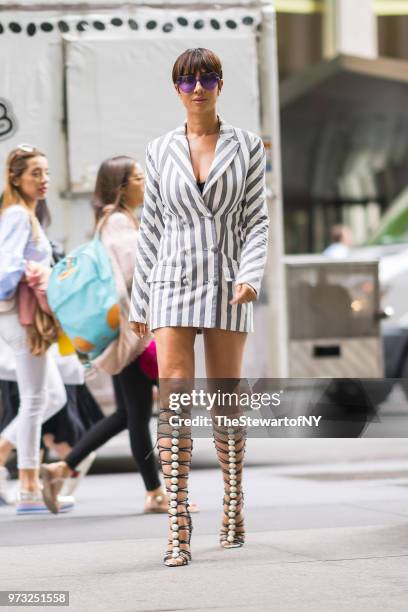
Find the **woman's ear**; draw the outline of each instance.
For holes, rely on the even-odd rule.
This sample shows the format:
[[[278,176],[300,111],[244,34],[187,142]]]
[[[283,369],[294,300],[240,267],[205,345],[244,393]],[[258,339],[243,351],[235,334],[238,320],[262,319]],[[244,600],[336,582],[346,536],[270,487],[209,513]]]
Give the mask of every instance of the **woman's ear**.
[[[221,79],[218,83],[218,95],[220,94],[223,86],[223,80]]]

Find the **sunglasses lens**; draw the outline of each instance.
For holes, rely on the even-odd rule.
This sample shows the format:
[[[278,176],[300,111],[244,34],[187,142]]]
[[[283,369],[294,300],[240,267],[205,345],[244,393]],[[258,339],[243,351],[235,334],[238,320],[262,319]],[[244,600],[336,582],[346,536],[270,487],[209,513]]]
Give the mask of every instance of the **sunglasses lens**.
[[[201,83],[204,89],[208,90],[212,90],[216,87],[219,80],[219,76],[215,73],[211,73],[206,73],[201,75],[200,80]]]
[[[187,75],[179,78],[179,86],[181,90],[185,93],[190,93],[195,89],[196,83],[195,79],[193,75]]]

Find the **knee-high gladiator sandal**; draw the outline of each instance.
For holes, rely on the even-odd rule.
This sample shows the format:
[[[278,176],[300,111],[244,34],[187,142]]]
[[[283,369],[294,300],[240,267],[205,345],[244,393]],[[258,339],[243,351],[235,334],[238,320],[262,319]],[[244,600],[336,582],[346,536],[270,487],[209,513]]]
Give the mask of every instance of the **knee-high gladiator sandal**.
[[[224,496],[223,500],[224,510],[223,522],[220,531],[220,543],[223,548],[234,548],[243,546],[245,538],[243,511],[242,470],[245,450],[246,430],[242,427],[222,427],[213,425],[214,441],[219,462],[223,471],[224,485]]]
[[[164,557],[164,565],[172,567],[187,565],[191,560],[190,543],[192,528],[191,518],[188,509],[188,479],[192,450],[191,428],[181,425],[171,425],[169,421],[171,416],[181,418],[183,417],[181,407],[174,410],[167,408],[161,408],[159,417],[158,430],[158,447],[161,465],[169,500],[169,510],[170,534],[167,551]]]

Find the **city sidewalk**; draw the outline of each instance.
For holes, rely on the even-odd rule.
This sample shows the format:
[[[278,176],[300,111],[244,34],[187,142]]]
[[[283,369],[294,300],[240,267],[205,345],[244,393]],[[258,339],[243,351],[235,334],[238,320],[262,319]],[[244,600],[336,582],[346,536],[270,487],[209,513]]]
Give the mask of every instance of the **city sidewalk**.
[[[215,451],[210,440],[200,439],[195,444],[190,498],[200,504],[201,512],[193,516],[192,563],[186,568],[168,568],[161,564],[167,535],[164,515],[148,516],[141,514],[144,495],[139,476],[131,473],[89,476],[78,491],[77,508],[73,513],[59,516],[16,517],[12,508],[0,508],[0,528],[2,544],[0,551],[0,589],[70,590],[70,609],[76,611],[108,611],[112,612],[202,610],[260,610],[328,612],[347,609],[354,611],[406,610],[408,563],[408,458],[403,457],[407,440],[249,440],[245,485],[247,542],[242,549],[223,550],[218,546],[217,533],[221,518],[222,487],[220,473],[208,464]]]

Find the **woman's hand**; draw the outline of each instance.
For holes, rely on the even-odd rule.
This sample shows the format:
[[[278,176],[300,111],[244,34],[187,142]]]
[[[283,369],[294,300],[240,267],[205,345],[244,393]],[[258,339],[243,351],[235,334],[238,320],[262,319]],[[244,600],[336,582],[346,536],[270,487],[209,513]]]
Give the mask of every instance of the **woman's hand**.
[[[242,304],[250,302],[255,300],[257,296],[256,291],[249,285],[245,283],[235,285],[235,292],[233,298],[229,303],[231,304]]]
[[[147,324],[136,322],[130,322],[130,326],[132,330],[139,338],[143,338],[147,333],[148,332],[148,328]]]

